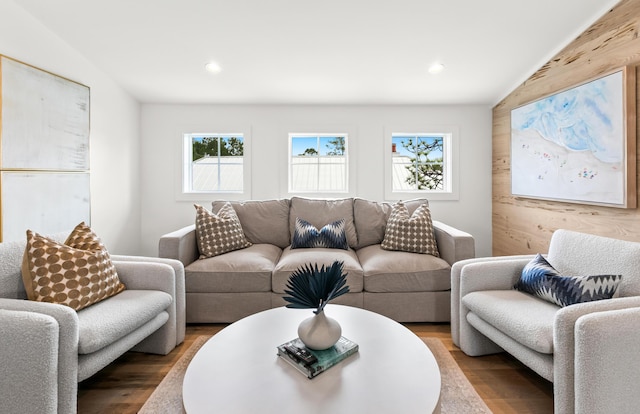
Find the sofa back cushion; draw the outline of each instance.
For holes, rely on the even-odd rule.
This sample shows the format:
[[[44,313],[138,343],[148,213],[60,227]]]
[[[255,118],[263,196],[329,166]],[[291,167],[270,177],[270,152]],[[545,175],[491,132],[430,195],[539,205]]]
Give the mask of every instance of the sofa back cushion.
[[[352,248],[356,248],[358,244],[358,238],[354,222],[353,198],[340,199],[334,200],[312,199],[297,197],[292,197],[291,200],[289,219],[289,231],[292,238],[295,232],[296,218],[303,219],[319,229],[330,223],[343,219],[345,220],[345,230],[348,244]]]
[[[359,198],[354,199],[354,222],[358,237],[357,249],[368,246],[382,243],[385,234],[386,224],[392,209],[393,203],[371,201]],[[428,204],[428,199],[415,199],[402,202],[407,208],[410,216],[422,204]]]
[[[554,232],[552,236],[549,249],[548,260],[560,274],[570,276],[603,275],[620,274],[622,278],[616,296],[626,297],[640,295],[640,243],[575,232],[561,229]]]
[[[289,222],[289,199],[280,199],[278,200],[250,201],[230,201],[239,219],[246,237],[252,244],[271,244],[283,248],[287,247],[290,243]],[[212,202],[212,212],[217,213],[227,201],[220,200]]]

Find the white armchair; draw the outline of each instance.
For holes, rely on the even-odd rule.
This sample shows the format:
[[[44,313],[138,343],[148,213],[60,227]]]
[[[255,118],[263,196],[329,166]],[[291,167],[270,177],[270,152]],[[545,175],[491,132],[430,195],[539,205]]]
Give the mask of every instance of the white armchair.
[[[541,376],[554,383],[554,405],[556,413],[615,413],[636,412],[640,404],[640,394],[636,391],[640,380],[640,359],[638,355],[640,340],[640,243],[630,242],[558,229],[552,236],[548,256],[549,261],[561,274],[582,275],[622,274],[622,280],[614,298],[562,307],[513,289],[524,267],[535,256],[510,256],[471,259],[458,262],[452,267],[452,339],[467,355],[476,356],[507,351]]]
[[[120,280],[127,287],[123,292],[76,312],[67,306],[27,300],[21,275],[21,264],[26,242],[0,243],[0,360],[3,364],[0,379],[0,413],[30,412],[45,413],[75,413],[77,409],[77,383],[90,377],[130,349],[149,353],[166,354],[183,341],[185,333],[184,272],[182,264],[177,260],[119,256],[111,256]]]

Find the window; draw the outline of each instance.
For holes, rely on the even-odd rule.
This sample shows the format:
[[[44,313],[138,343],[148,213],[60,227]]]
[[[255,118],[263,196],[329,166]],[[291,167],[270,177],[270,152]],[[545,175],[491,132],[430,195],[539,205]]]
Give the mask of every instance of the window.
[[[443,156],[444,144],[444,135],[415,135],[393,134],[392,139],[392,159],[393,191],[420,191],[424,190],[441,191],[445,189],[444,174],[444,160]]]
[[[454,135],[456,131],[450,127],[441,132],[391,132],[386,141],[388,147],[385,158],[387,170],[386,175],[385,198],[390,199],[405,199],[411,197],[427,197],[431,199],[457,199],[457,182],[453,172],[457,171],[454,160],[457,160],[454,144]]]
[[[306,134],[289,134],[289,192],[296,193],[339,193],[348,192],[348,173],[347,134],[343,133],[337,134]]]
[[[245,193],[245,142],[243,133],[228,133],[222,134],[216,133],[194,134],[184,134],[183,193]]]

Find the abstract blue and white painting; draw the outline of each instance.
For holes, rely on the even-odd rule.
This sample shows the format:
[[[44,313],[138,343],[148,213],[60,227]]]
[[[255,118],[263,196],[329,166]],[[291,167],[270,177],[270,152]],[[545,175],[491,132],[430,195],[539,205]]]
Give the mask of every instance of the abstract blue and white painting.
[[[533,102],[512,110],[511,115],[511,158],[512,194],[528,197],[598,204],[625,204],[626,156],[626,137],[625,133],[623,71],[618,71],[590,82]]]

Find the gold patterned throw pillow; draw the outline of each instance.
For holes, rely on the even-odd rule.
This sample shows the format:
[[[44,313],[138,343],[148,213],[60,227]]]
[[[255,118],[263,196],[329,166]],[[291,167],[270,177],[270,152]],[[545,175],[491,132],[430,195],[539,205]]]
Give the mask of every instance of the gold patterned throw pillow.
[[[439,258],[439,254],[433,230],[432,218],[427,204],[423,204],[418,207],[410,217],[407,207],[402,203],[398,201],[393,207],[386,225],[385,234],[381,246],[384,250],[390,250],[403,251],[415,253],[429,254]]]
[[[125,287],[120,281],[108,252],[96,234],[83,222],[75,228],[63,244],[27,230],[27,242],[22,267],[22,277],[29,300],[62,304],[71,307],[77,311],[123,291]]]
[[[212,257],[228,252],[248,247],[252,245],[245,237],[241,224],[231,204],[227,201],[220,209],[216,215],[199,205],[195,204],[196,212],[196,236],[201,259]]]

